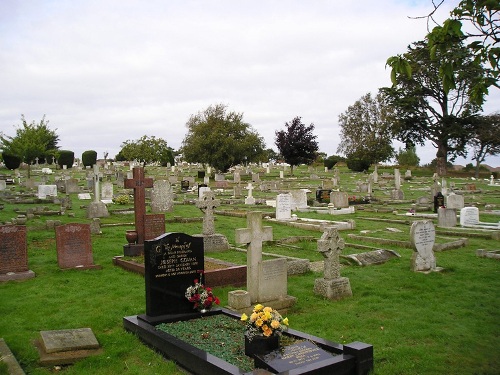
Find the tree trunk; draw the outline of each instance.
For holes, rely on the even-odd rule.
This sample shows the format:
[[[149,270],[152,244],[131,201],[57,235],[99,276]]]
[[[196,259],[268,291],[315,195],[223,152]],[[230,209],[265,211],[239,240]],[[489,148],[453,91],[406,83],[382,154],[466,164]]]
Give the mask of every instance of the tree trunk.
[[[436,155],[437,163],[436,168],[436,172],[440,177],[448,175],[447,174],[447,148],[446,144],[444,144],[440,143],[439,145],[438,143],[438,149]]]
[[[475,178],[477,179],[479,178],[479,174],[480,162],[479,160],[476,160],[475,173]]]
[[[292,177],[294,175],[293,170],[293,165],[290,165],[290,171]]]

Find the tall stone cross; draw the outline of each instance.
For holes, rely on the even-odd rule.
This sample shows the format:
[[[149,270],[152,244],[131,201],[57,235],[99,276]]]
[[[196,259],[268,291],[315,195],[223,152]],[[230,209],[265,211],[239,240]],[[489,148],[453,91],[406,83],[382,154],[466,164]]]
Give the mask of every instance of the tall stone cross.
[[[144,227],[146,210],[145,201],[145,188],[149,188],[153,187],[153,178],[145,178],[144,173],[144,167],[133,167],[133,178],[124,180],[124,187],[127,188],[134,189],[134,201],[135,223],[135,228],[138,234],[137,244],[144,244],[144,237],[145,229]]]
[[[318,250],[323,256],[325,258],[324,263],[324,278],[328,280],[340,278],[340,254],[345,246],[345,241],[339,236],[337,227],[326,227],[324,232],[321,237],[317,242]]]
[[[204,212],[203,225],[203,235],[211,235],[215,234],[214,217],[214,209],[220,205],[220,200],[215,198],[215,195],[213,191],[204,191],[196,202],[196,207],[197,207]]]
[[[263,241],[270,241],[273,239],[272,226],[262,226],[262,212],[247,212],[247,228],[236,229],[235,234],[235,242],[242,244],[247,244],[247,290],[250,295],[251,303],[258,302],[259,297],[258,292],[260,282],[265,282],[261,276],[262,252],[262,245]]]

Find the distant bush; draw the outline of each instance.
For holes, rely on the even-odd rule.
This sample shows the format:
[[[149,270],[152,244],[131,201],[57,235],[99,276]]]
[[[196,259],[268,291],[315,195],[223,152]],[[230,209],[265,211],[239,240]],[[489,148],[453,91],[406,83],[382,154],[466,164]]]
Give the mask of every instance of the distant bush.
[[[5,164],[6,168],[10,169],[8,170],[13,170],[19,168],[19,167],[21,163],[21,159],[18,157],[14,155],[9,154],[5,152],[2,153],[3,160]]]
[[[355,155],[351,155],[351,156],[347,158],[347,167],[351,170],[356,172],[360,172],[367,171],[371,165],[371,161],[361,157],[359,157]]]
[[[95,165],[97,161],[97,152],[93,150],[87,150],[82,153],[82,162],[84,167],[91,166]]]
[[[323,165],[329,169],[332,169],[337,163],[346,161],[344,160],[346,159],[342,157],[337,155],[332,155],[325,159],[324,158]]]
[[[62,169],[65,164],[67,168],[71,168],[74,162],[74,153],[73,151],[65,150],[59,150],[58,164]]]

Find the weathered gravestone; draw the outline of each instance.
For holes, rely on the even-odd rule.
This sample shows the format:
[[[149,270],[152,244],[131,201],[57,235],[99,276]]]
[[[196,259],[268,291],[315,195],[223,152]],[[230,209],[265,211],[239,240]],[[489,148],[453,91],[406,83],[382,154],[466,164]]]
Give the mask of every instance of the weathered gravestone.
[[[61,269],[99,269],[102,267],[94,264],[93,259],[91,238],[90,225],[88,224],[74,223],[60,225],[55,227],[56,241],[56,245],[58,264]]]
[[[153,188],[151,192],[151,208],[152,212],[173,212],[173,196],[171,184],[165,180],[156,180],[153,184]]]
[[[150,240],[162,235],[165,233],[165,214],[146,214],[144,217],[144,236],[145,240]]]
[[[347,277],[341,277],[340,272],[341,267],[340,260],[340,255],[345,245],[344,240],[339,236],[338,229],[334,227],[326,227],[324,232],[318,242],[318,251],[324,256],[324,277],[315,280],[314,289],[314,293],[321,295],[332,300],[336,300],[352,296],[352,292],[349,280]]]
[[[262,212],[247,212],[247,228],[236,229],[235,236],[235,242],[242,244],[247,244],[247,291],[250,296],[250,303],[266,303],[276,309],[285,309],[292,306],[296,302],[296,298],[287,295],[287,263],[286,259],[282,258],[264,261],[262,259],[262,242],[272,240],[272,227],[268,226],[262,227]]]
[[[291,210],[292,198],[290,194],[278,194],[276,200],[276,211],[275,216],[276,220],[291,220]]]
[[[94,334],[90,328],[80,328],[78,329],[72,329],[45,331],[40,331],[40,338],[35,341],[35,345],[38,350],[40,357],[39,363],[43,366],[50,366],[71,364],[79,360],[92,355],[102,354],[102,350]]]
[[[57,185],[38,185],[38,193],[37,197],[40,199],[46,199],[48,195],[49,196],[53,197],[57,197]]]
[[[459,211],[465,206],[464,201],[464,197],[465,196],[452,193],[447,196],[445,200],[446,206],[446,208],[453,209],[455,209]]]
[[[220,205],[220,200],[216,199],[214,192],[209,190],[203,193],[196,202],[196,206],[204,213],[203,222],[203,228],[201,237],[203,237],[205,252],[223,251],[229,249],[229,244],[227,238],[221,234],[215,233],[215,229],[214,220],[215,222],[214,209]]]
[[[307,191],[309,190],[304,189],[300,189],[298,190],[292,190],[288,193],[291,194],[292,200],[292,210],[303,209],[307,208],[308,207],[307,202]]]
[[[330,203],[332,203],[333,204],[335,208],[347,208],[349,207],[348,196],[346,192],[344,192],[332,191],[330,195]]]
[[[457,212],[455,208],[442,207],[438,207],[438,226],[447,228],[448,227],[455,227],[457,224]]]
[[[0,281],[19,280],[29,279],[35,277],[35,273],[28,269],[27,238],[26,235],[26,226],[14,225],[0,225]]]
[[[345,255],[341,255],[341,257],[346,259],[352,263],[361,266],[367,266],[381,264],[385,263],[389,260],[395,258],[401,257],[397,252],[393,250],[381,249],[370,251],[362,253]]]
[[[124,255],[129,256],[136,256],[142,254],[144,250],[145,228],[145,217],[146,213],[145,200],[145,188],[149,188],[153,187],[153,178],[145,178],[144,173],[144,169],[141,167],[133,167],[133,177],[125,180],[124,185],[125,188],[134,189],[134,203],[135,225],[135,230],[137,234],[137,238],[136,243],[124,245]]]
[[[146,314],[138,316],[144,320],[150,322],[162,320],[164,315],[183,314],[194,312],[192,303],[187,300],[185,296],[186,290],[189,286],[194,285],[194,280],[200,278],[200,272],[204,272],[204,256],[203,241],[201,237],[195,237],[182,233],[168,233],[151,240],[146,240],[144,249],[145,269],[146,304]]]
[[[425,220],[413,222],[410,231],[410,241],[414,251],[411,258],[411,269],[416,272],[429,272],[438,270],[436,267],[436,257],[435,259],[433,248],[435,240],[435,230],[434,225],[431,220]]]
[[[109,182],[103,182],[101,192],[101,201],[104,203],[111,203],[113,199],[114,193],[114,188],[113,183]]]

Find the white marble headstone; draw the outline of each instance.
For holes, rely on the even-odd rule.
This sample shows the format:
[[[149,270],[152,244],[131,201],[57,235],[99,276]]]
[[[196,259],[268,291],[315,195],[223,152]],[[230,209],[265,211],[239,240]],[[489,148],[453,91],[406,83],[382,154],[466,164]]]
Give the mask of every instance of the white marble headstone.
[[[414,251],[411,259],[412,271],[429,271],[436,268],[436,260],[434,254],[433,248],[435,241],[435,228],[433,222],[430,220],[425,220],[421,221],[416,221],[412,224],[410,232],[410,238]]]

